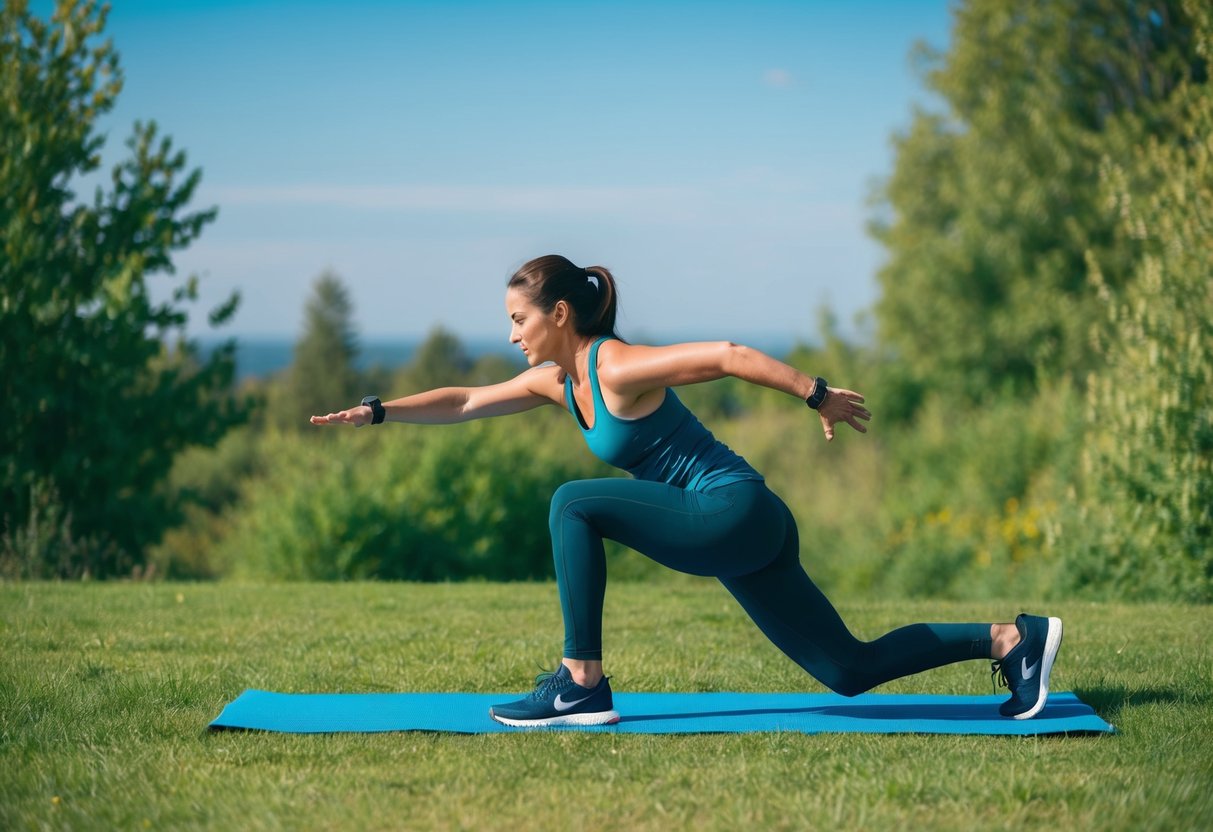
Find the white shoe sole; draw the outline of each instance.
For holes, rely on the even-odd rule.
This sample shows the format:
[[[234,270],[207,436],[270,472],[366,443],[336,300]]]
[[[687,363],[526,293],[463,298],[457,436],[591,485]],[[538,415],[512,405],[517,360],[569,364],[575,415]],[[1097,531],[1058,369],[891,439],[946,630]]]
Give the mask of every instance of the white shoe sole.
[[[620,722],[620,716],[617,711],[613,710],[603,712],[571,714],[542,719],[526,720],[509,719],[495,714],[490,708],[490,715],[493,720],[503,724],[515,727],[551,727],[568,725],[583,726],[606,724],[614,724]]]
[[[1044,708],[1048,697],[1051,670],[1062,641],[1063,627],[1061,619],[1056,617],[1049,617],[1048,622],[1048,629],[1040,669],[1040,686],[1037,700],[1032,708],[1020,714],[1016,714],[1013,718],[1021,720],[1034,717]]]

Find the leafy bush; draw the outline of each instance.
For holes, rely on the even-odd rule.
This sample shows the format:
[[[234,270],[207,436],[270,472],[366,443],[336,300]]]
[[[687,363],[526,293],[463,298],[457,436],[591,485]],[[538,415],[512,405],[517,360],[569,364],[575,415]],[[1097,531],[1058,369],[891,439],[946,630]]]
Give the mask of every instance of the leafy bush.
[[[54,574],[71,575],[102,543],[96,540],[79,540],[74,537],[72,518],[52,484],[45,481],[39,481],[30,486],[25,517],[21,522],[14,522],[6,515],[4,526],[0,533],[0,578],[19,579],[41,576],[48,571]]]
[[[222,564],[216,560],[216,542],[225,535],[229,526],[228,511],[238,503],[249,482],[265,475],[262,434],[252,425],[245,425],[230,431],[214,448],[192,448],[178,455],[165,487],[170,493],[167,502],[177,507],[173,517],[173,524],[160,541],[148,549],[148,567],[150,575],[176,579],[210,579],[222,574]]]
[[[961,411],[937,398],[926,402],[914,425],[891,440],[887,474],[892,485],[878,514],[884,563],[873,577],[873,588],[892,596],[991,597],[1045,592],[1057,561],[1055,519],[1066,504],[1066,487],[1077,467],[1082,439],[1080,397],[1070,386],[1063,383],[1029,398],[995,397],[980,407]]]
[[[446,426],[391,425],[358,431],[336,428],[315,430],[346,431],[334,441],[308,441],[308,435],[266,437],[267,475],[250,483],[239,508],[231,513],[232,530],[220,545],[220,560],[235,575],[300,579],[342,579],[363,578],[429,580],[542,578],[552,574],[547,518],[551,495],[564,480],[607,473],[582,447],[576,432],[558,424],[561,414],[539,411],[513,417]]]
[[[1186,85],[1180,94],[1185,131],[1179,143],[1149,142],[1129,168],[1106,163],[1104,175],[1111,204],[1121,218],[1122,230],[1142,247],[1134,282],[1123,296],[1114,296],[1103,287],[1098,264],[1093,262],[1093,279],[1103,290],[1108,325],[1095,333],[1108,365],[1092,378],[1088,403],[1089,436],[1081,481],[1085,503],[1070,524],[1076,544],[1066,566],[1072,588],[1094,594],[1112,593],[1124,597],[1213,601],[1213,246],[1213,93],[1207,83]],[[1213,11],[1194,5],[1205,55],[1213,58]]]

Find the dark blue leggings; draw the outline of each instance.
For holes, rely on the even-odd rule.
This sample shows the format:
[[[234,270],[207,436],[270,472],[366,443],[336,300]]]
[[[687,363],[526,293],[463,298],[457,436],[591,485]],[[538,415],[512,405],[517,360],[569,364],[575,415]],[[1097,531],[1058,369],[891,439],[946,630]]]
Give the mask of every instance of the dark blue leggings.
[[[718,578],[772,642],[801,667],[833,691],[853,696],[890,680],[954,662],[991,657],[990,624],[914,624],[894,630],[871,642],[857,640],[800,565],[798,532],[794,518],[782,500],[759,481],[742,481],[699,493],[643,480],[615,478],[573,481],[561,486],[552,498],[550,517],[555,566],[565,625],[564,657],[585,660],[602,660],[602,612],[607,578],[603,538],[613,539],[677,571]]]

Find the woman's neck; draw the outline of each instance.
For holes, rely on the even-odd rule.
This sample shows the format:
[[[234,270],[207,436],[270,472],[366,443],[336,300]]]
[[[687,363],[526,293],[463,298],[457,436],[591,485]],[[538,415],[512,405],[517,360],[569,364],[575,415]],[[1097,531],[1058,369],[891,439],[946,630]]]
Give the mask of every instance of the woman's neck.
[[[576,340],[571,343],[566,351],[558,358],[556,362],[571,380],[575,387],[580,387],[588,377],[590,352],[596,338],[584,336],[576,336]]]

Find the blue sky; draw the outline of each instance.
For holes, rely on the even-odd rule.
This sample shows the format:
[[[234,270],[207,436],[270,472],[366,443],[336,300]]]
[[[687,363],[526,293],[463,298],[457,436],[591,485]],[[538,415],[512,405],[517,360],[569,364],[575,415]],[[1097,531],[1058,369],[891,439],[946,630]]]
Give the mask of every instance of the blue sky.
[[[101,121],[107,166],[126,152],[122,145],[136,119],[154,119],[204,174],[194,207],[219,206],[219,217],[177,261],[180,274],[198,273],[203,291],[190,332],[205,335],[205,311],[238,287],[244,299],[227,335],[295,335],[312,281],[326,268],[336,271],[351,290],[359,332],[366,338],[421,336],[438,323],[469,339],[507,335],[503,283],[517,266],[533,256],[557,251],[584,265],[605,264],[619,277],[624,337],[659,341],[682,337],[812,339],[820,306],[829,305],[845,323],[875,300],[880,249],[864,234],[871,184],[892,169],[891,135],[908,125],[913,106],[929,100],[910,68],[909,51],[916,39],[945,47],[949,29],[948,3],[859,0],[849,3],[166,2],[114,0],[107,31],[120,52],[126,83],[116,108]]]

